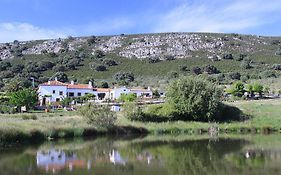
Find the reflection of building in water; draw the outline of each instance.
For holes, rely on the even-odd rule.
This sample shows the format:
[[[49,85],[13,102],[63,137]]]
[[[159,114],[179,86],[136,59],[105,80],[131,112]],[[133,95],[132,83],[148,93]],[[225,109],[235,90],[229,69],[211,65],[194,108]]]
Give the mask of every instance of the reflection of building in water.
[[[126,163],[127,162],[123,159],[118,151],[112,150],[109,155],[110,159],[110,162],[114,164],[114,165],[117,164],[125,165]]]
[[[83,160],[78,160],[77,156],[75,154],[71,153],[65,153],[64,151],[60,150],[50,149],[52,150],[42,151],[38,151],[37,154],[37,165],[39,168],[43,168],[47,171],[46,172],[50,171],[54,172],[67,168],[71,171],[72,171],[74,167],[81,168],[87,167],[89,170],[89,163],[87,163]]]
[[[137,155],[137,160],[142,161],[147,161],[148,166],[151,162],[151,161],[153,158],[151,154],[147,152],[145,152],[145,153]]]

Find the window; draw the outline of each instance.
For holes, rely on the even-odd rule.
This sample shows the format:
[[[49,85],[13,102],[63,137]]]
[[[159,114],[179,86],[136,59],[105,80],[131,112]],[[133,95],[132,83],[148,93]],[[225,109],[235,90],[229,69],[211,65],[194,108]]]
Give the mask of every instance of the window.
[[[79,93],[76,95],[81,96],[81,92],[77,92]]]
[[[74,97],[74,92],[69,92],[69,97]]]
[[[63,95],[63,91],[61,91],[60,90],[59,95]]]
[[[57,93],[55,92],[57,91],[53,90],[53,94]]]
[[[56,98],[56,102],[59,102],[60,100],[60,98]]]

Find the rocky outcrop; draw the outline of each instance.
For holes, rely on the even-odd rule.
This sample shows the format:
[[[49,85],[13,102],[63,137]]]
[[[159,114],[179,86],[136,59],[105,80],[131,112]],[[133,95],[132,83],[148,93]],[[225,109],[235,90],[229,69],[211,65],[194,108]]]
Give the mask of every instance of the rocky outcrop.
[[[121,57],[142,59],[153,58],[163,59],[167,56],[172,56],[175,58],[202,57],[208,58],[214,61],[221,59],[221,55],[234,51],[242,53],[259,52],[263,51],[262,48],[270,45],[272,38],[268,37],[261,37],[248,35],[228,34],[211,34],[189,33],[166,33],[161,34],[128,35],[98,37],[97,41],[89,44],[87,37],[61,39],[57,39],[41,41],[17,42],[4,44],[0,44],[0,59],[7,59],[24,55],[36,55],[48,53],[56,53],[80,50],[81,47],[85,47],[93,53],[97,50],[101,50],[105,53],[113,53]]]

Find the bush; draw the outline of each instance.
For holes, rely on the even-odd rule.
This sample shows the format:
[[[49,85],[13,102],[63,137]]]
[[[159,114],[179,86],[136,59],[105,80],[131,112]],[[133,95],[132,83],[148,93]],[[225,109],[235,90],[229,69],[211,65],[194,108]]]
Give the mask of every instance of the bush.
[[[115,112],[111,111],[109,106],[93,104],[89,103],[85,105],[79,108],[79,110],[78,110],[80,113],[86,120],[88,124],[93,125],[98,128],[103,128],[108,129],[113,128],[117,119]]]
[[[156,63],[162,61],[157,57],[152,57],[148,59],[148,63]]]
[[[247,55],[245,54],[240,54],[239,56],[235,58],[236,61],[240,61],[244,60],[245,57],[246,59]]]
[[[223,59],[233,59],[233,55],[231,54],[225,54],[223,57]]]
[[[102,65],[97,65],[95,68],[96,71],[106,71],[106,66]]]
[[[274,64],[272,67],[272,69],[277,70],[281,70],[281,64]]]
[[[240,80],[241,76],[241,74],[237,72],[233,73],[229,73],[229,77],[233,80]]]
[[[0,71],[4,71],[9,69],[8,68],[12,67],[11,63],[6,61],[2,61],[0,65]]]
[[[193,73],[197,75],[202,74],[202,71],[200,67],[197,66],[193,68],[192,71]]]
[[[252,60],[250,59],[245,59],[241,62],[241,66],[240,64],[241,68],[248,69],[252,68],[251,64],[252,62]]]
[[[217,74],[221,72],[215,67],[216,66],[211,65],[208,65],[204,67],[204,72],[208,74]]]
[[[234,96],[241,97],[243,96],[245,91],[244,88],[245,88],[243,83],[239,81],[237,82],[235,82],[230,89],[226,89],[228,90],[226,91]]]
[[[137,95],[132,93],[128,94],[121,94],[121,95],[118,100],[118,101],[123,102],[132,102],[136,100],[137,99]]]
[[[55,74],[56,75],[52,77],[57,77],[57,80],[63,82],[67,82],[68,81],[68,77],[67,74],[66,74],[63,72],[58,72]]]
[[[101,58],[105,56],[105,53],[104,52],[100,50],[96,50],[94,53],[95,57],[97,58]]]
[[[109,59],[105,60],[104,59],[103,63],[108,66],[114,66],[118,65],[116,61]]]
[[[168,104],[169,102],[175,110],[177,114],[181,120],[186,120],[207,121],[211,121],[215,119],[215,115],[219,108],[221,102],[222,92],[216,85],[210,82],[203,78],[197,77],[183,77],[173,82],[169,85],[168,90],[166,95]]]
[[[127,82],[125,83],[133,82],[134,80],[134,74],[130,72],[119,72],[114,75],[114,79],[118,82]]]
[[[184,66],[180,66],[180,71],[185,72],[186,72],[190,71],[187,66],[183,65]]]

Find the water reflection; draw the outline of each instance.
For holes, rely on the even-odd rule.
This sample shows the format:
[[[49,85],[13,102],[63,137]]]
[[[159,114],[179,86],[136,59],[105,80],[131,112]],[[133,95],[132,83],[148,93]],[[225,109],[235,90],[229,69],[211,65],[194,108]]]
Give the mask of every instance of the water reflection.
[[[115,140],[104,138],[91,141],[80,141],[60,143],[53,142],[41,145],[39,148],[29,148],[19,152],[15,150],[5,151],[0,151],[0,174],[41,174],[112,174],[116,175],[139,174],[147,174],[162,175],[175,174],[179,175],[192,174],[234,174],[281,174],[281,136],[275,136],[271,139],[275,140],[274,144],[268,144],[270,139],[266,138],[250,139],[226,139],[220,138],[216,140],[205,139],[180,139],[180,141],[176,141],[172,139],[150,139],[120,140]]]
[[[79,168],[83,168],[87,167],[88,168],[90,167],[89,163],[85,163],[87,162],[83,160],[77,158],[76,154],[72,152],[67,152],[67,153],[62,150],[52,149],[48,150],[41,150],[37,151],[36,157],[37,163],[37,167],[43,169],[47,172],[51,171],[54,173],[65,168],[68,168],[70,172],[71,171],[76,167]]]

